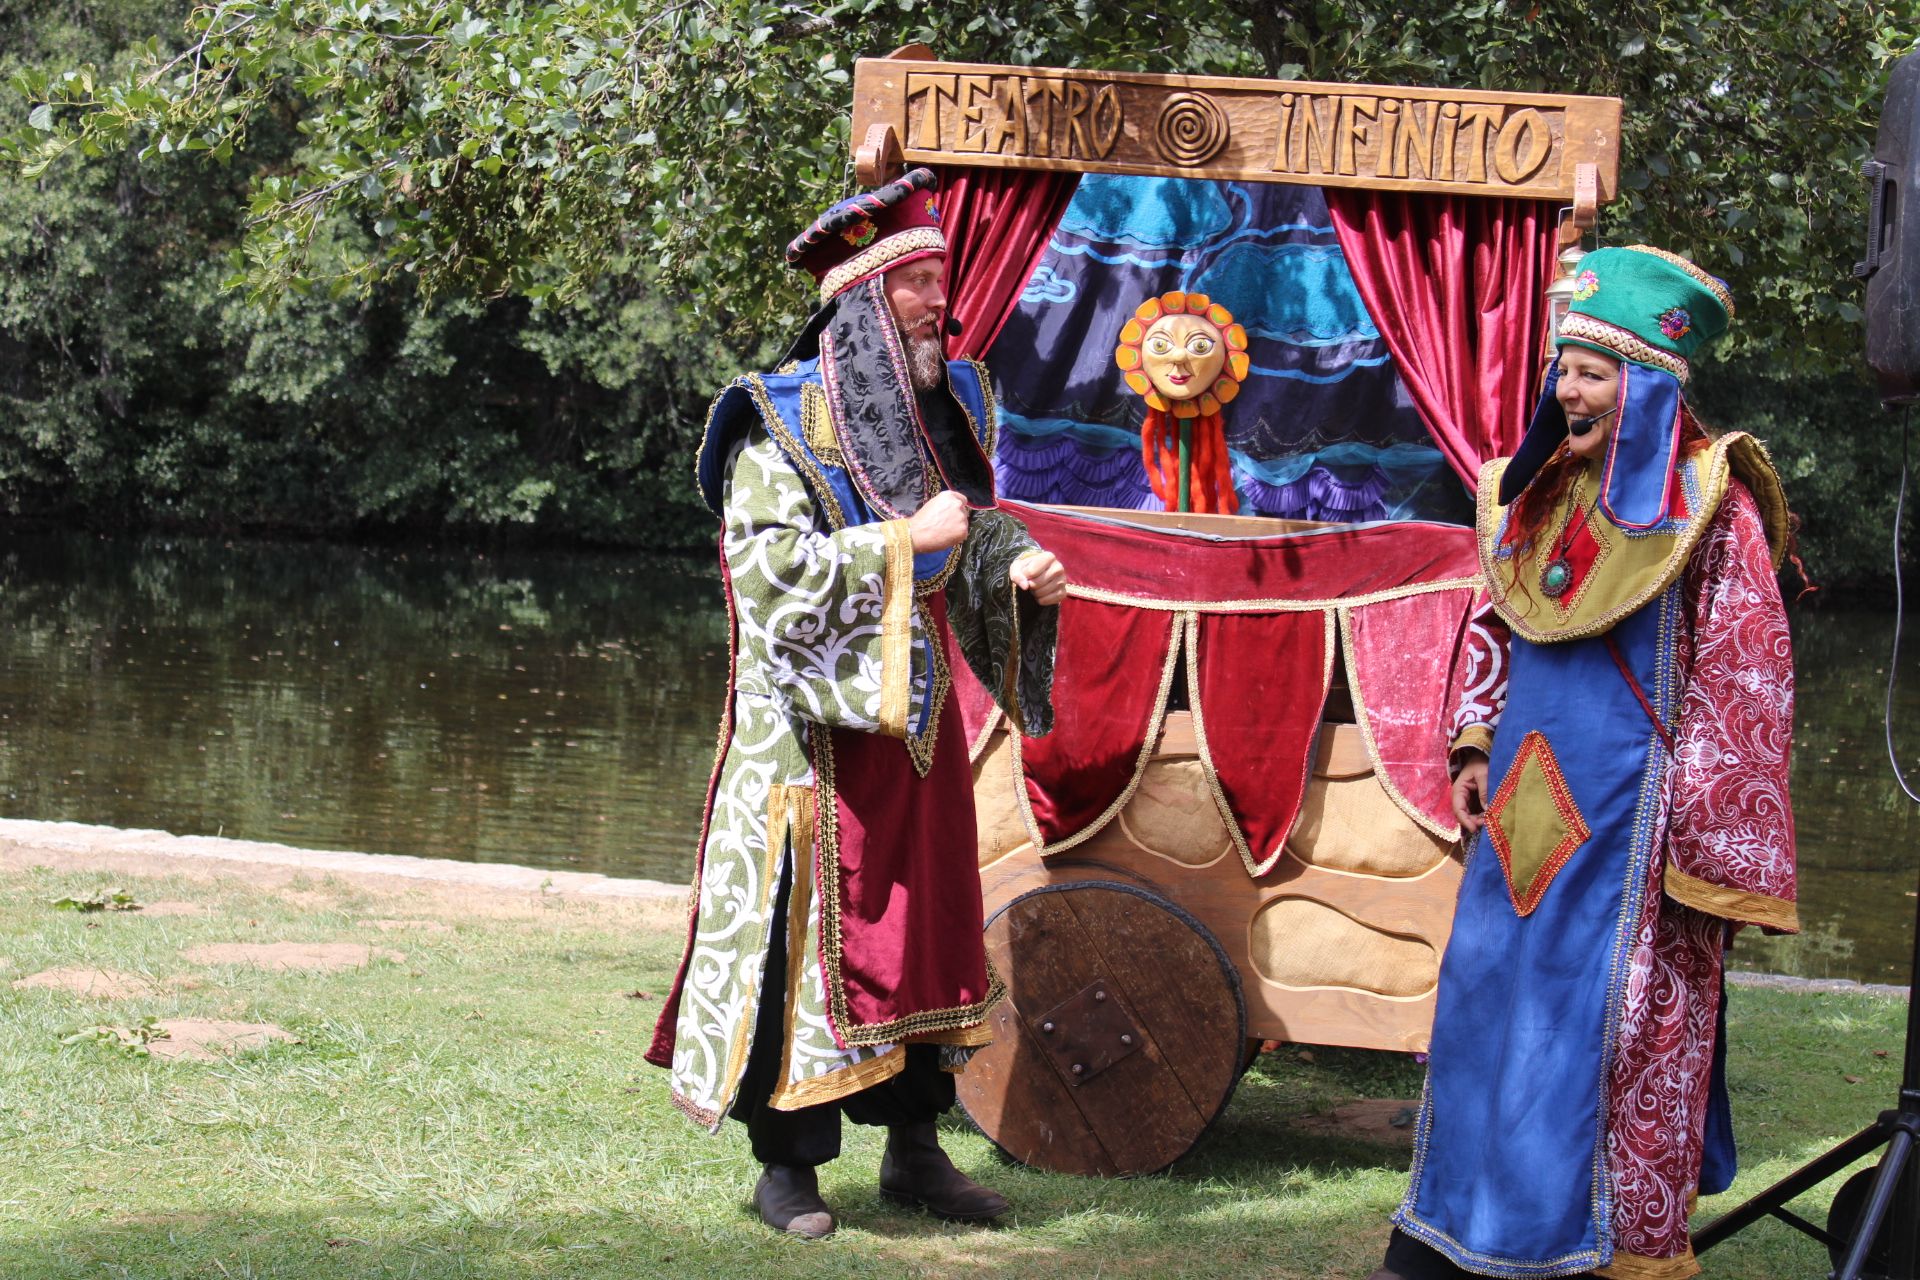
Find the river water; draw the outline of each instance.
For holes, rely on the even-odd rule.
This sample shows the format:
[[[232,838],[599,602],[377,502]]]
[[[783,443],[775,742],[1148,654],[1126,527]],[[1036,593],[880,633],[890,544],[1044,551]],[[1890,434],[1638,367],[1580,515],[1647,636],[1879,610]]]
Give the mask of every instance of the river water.
[[[9,534],[0,565],[0,817],[103,823],[343,849],[494,861],[684,881],[690,867],[725,682],[726,640],[717,576],[704,562],[623,554],[529,553],[502,556],[205,540],[105,540],[65,534]],[[1794,775],[1805,933],[1793,939],[1741,938],[1735,963],[1776,972],[1906,982],[1920,862],[1913,811],[1889,772],[1880,716],[1893,618],[1886,613],[1803,607],[1793,611],[1801,706]],[[1920,771],[1920,660],[1907,658],[1896,723],[1908,768]]]

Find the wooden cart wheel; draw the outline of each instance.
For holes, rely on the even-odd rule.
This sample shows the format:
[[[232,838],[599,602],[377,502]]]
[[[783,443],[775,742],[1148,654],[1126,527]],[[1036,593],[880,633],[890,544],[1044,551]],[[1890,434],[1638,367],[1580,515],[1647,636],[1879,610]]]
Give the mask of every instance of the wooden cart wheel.
[[[975,1055],[958,1081],[959,1100],[974,1123],[1012,1159],[1055,1172],[1112,1177],[1162,1170],[1189,1150],[1226,1106],[1241,1073],[1248,1021],[1239,976],[1220,944],[1199,921],[1159,895],[1131,885],[1102,881],[1079,881],[1041,887],[1019,896],[994,913],[985,926],[988,956],[1010,990],[991,1016],[995,1041]]]

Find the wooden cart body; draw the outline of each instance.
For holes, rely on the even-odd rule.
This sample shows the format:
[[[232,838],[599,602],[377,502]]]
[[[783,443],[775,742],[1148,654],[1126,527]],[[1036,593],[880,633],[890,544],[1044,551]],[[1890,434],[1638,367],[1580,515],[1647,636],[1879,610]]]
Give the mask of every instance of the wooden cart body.
[[[1057,1170],[1108,1175],[1158,1170],[1187,1150],[1217,1116],[1261,1041],[1274,1040],[1411,1052],[1425,1049],[1460,870],[1456,842],[1413,817],[1383,779],[1367,726],[1367,703],[1357,704],[1344,677],[1350,651],[1341,649],[1330,674],[1301,670],[1302,683],[1330,683],[1301,808],[1277,860],[1253,875],[1225,825],[1231,807],[1210,775],[1195,714],[1182,708],[1156,715],[1143,766],[1110,815],[1082,834],[1041,852],[1014,730],[1002,715],[972,732],[978,841],[990,960],[1009,985],[1009,998],[995,1010],[995,1043],[978,1054],[960,1080],[962,1102],[978,1125],[1015,1158]],[[1287,555],[1268,534],[1301,531],[1302,522],[1112,511],[1099,519],[1133,527],[1178,526],[1261,538],[1261,556]],[[1459,614],[1473,597],[1455,578],[1451,589],[1420,601]],[[1063,608],[1062,629],[1091,625],[1087,610],[1071,598]]]

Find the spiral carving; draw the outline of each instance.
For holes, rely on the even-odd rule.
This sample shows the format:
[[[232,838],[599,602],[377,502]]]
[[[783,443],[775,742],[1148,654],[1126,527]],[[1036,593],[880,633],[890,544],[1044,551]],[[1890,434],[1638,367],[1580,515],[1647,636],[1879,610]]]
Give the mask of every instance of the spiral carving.
[[[1191,93],[1176,93],[1165,101],[1155,126],[1155,139],[1160,154],[1170,162],[1189,167],[1202,165],[1219,153],[1229,139],[1229,121],[1224,111],[1208,97]]]

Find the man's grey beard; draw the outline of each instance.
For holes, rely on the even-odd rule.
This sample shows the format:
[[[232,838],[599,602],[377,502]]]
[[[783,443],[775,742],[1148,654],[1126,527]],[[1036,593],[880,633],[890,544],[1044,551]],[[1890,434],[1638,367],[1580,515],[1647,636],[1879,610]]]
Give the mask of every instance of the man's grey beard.
[[[916,391],[933,390],[941,385],[946,375],[945,359],[941,341],[935,328],[929,324],[923,324],[902,335],[910,380]]]

